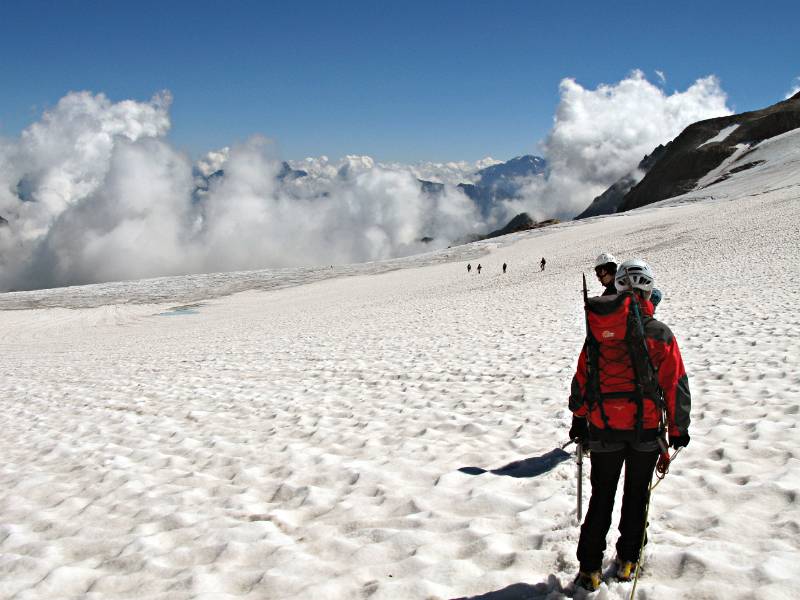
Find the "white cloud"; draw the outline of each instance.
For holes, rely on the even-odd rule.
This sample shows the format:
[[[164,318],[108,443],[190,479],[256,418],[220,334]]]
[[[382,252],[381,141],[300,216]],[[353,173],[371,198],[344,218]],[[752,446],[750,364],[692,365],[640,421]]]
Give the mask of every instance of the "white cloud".
[[[10,224],[0,229],[0,289],[22,289],[185,273],[364,261],[405,255],[447,245],[455,238],[485,227],[471,201],[451,185],[438,195],[424,194],[410,169],[393,169],[376,163],[371,157],[351,155],[333,163],[324,156],[293,165],[308,170],[311,176],[280,182],[277,177],[283,165],[269,140],[256,137],[241,145],[209,153],[195,164],[167,143],[169,94],[158,95],[148,102],[112,102],[103,95],[85,92],[69,94],[14,141],[0,142],[0,213]],[[208,192],[195,196],[194,169],[207,176],[222,168],[226,175],[208,181]],[[419,240],[424,236],[436,238],[429,246]]]
[[[64,264],[78,278],[94,280],[80,272],[83,256],[50,252],[49,237],[67,222],[72,211],[89,199],[106,183],[111,170],[115,148],[122,143],[130,144],[156,139],[166,134],[170,126],[168,114],[171,97],[167,91],[157,94],[148,102],[128,101],[113,103],[104,95],[78,91],[64,97],[37,122],[28,127],[16,141],[6,142],[0,151],[0,214],[9,221],[9,226],[0,231],[0,289],[51,284],[50,274],[55,277]],[[104,207],[100,214],[86,214],[86,219],[93,221],[103,218]],[[47,256],[57,260],[58,264],[45,265]],[[81,230],[72,232],[79,238]]]
[[[415,177],[422,180],[446,184],[456,185],[460,183],[474,183],[476,172],[484,168],[503,162],[488,156],[475,162],[460,161],[440,162],[419,162],[408,165],[396,163],[381,163],[385,168],[398,171],[402,170],[410,172]]]
[[[461,161],[439,162],[421,162],[409,164],[393,162],[377,162],[369,156],[348,156],[334,163],[326,156],[306,158],[298,161],[288,161],[292,168],[306,171],[313,178],[333,179],[338,176],[342,169],[361,171],[372,168],[376,165],[386,170],[408,172],[418,179],[439,183],[454,185],[461,183],[470,183],[474,181],[476,172],[486,167],[503,162],[490,157],[486,157],[475,162]]]
[[[195,166],[201,174],[207,177],[216,172],[222,169],[229,157],[230,149],[229,147],[224,147],[218,150],[209,152],[196,162]]]
[[[564,79],[554,126],[543,146],[550,165],[549,178],[535,177],[525,182],[523,198],[501,205],[484,221],[473,204],[454,184],[470,180],[476,171],[497,161],[401,164],[377,162],[369,156],[351,155],[334,162],[325,156],[290,162],[292,167],[309,172],[307,177],[279,181],[282,163],[270,141],[258,136],[241,145],[208,153],[195,164],[168,143],[170,93],[164,92],[145,102],[112,102],[102,94],[70,93],[15,140],[0,140],[0,213],[10,224],[0,229],[0,289],[39,287],[185,273],[365,261],[405,255],[446,245],[470,232],[484,232],[525,209],[538,219],[573,216],[660,143],[666,142],[695,120],[731,113],[725,105],[725,96],[714,77],[699,80],[685,91],[667,95],[637,71],[621,82],[588,91],[572,79]],[[206,177],[222,168],[226,176],[209,180],[207,192],[195,194],[197,171]],[[423,194],[417,178],[445,183],[442,194]],[[420,242],[422,236],[435,238],[431,245]]]
[[[464,195],[451,188],[436,198],[421,193],[419,184],[410,173],[384,169],[365,156],[348,156],[335,166],[321,158],[298,164],[315,176],[293,181],[290,195],[275,179],[279,165],[264,149],[259,139],[245,145],[233,149],[225,166],[225,177],[212,185],[205,203],[205,225],[198,241],[204,252],[206,269],[217,270],[336,263],[379,259],[409,254],[430,248],[419,241],[423,235],[437,235],[441,246],[477,225],[476,209]]]
[[[69,207],[60,213],[43,237],[37,240],[30,269],[25,275],[29,281],[18,282],[18,286],[46,286],[126,279],[195,271],[201,266],[191,238],[191,165],[187,158],[159,139],[147,138],[133,142],[117,139],[105,179],[92,193],[71,203]]]
[[[793,86],[790,90],[786,95],[784,99],[788,99],[800,92],[800,75],[794,79]]]
[[[168,109],[171,102],[171,95],[165,91],[144,104],[126,100],[115,104],[102,94],[94,95],[87,92],[67,94],[51,111],[45,112],[41,120],[28,127],[7,156],[4,176],[17,181],[10,181],[14,190],[18,185],[26,200],[34,201],[34,205],[26,207],[30,218],[31,234],[35,235],[65,208],[89,194],[100,185],[106,175],[116,138],[135,141],[141,138],[163,136],[169,129]],[[8,210],[9,203],[16,204],[16,198],[0,197],[0,210]]]
[[[550,169],[548,180],[532,179],[522,202],[512,204],[512,210],[526,209],[537,219],[552,217],[569,218],[586,208],[594,198],[622,176],[634,170],[641,159],[658,145],[674,138],[689,124],[702,119],[731,114],[731,110],[726,105],[726,95],[714,76],[699,79],[686,90],[669,95],[646,79],[641,71],[634,71],[629,77],[613,85],[603,84],[593,90],[584,88],[573,79],[564,79],[560,86],[561,99],[556,113],[554,125],[542,147]]]
[[[666,77],[663,71],[657,70],[655,72],[662,86],[666,84]]]

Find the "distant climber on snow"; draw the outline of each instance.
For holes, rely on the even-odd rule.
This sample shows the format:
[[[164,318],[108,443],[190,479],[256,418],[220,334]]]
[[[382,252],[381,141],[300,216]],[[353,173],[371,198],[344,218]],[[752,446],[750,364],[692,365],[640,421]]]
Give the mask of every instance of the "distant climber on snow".
[[[543,256],[540,262],[540,270],[543,271],[545,270],[546,262],[545,258]]]

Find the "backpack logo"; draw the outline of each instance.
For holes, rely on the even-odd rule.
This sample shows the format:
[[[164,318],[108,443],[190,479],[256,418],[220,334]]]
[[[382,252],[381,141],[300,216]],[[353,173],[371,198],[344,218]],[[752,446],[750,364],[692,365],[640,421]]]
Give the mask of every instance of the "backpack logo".
[[[615,333],[612,331],[608,330],[604,330],[602,333],[602,338],[607,339],[615,337]]]

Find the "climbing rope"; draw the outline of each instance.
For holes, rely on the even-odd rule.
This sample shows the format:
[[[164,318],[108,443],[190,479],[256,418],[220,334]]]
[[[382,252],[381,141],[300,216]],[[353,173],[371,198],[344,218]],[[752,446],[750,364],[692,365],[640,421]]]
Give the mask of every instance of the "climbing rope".
[[[648,500],[646,506],[644,520],[644,527],[639,552],[639,558],[634,577],[634,581],[629,600],[634,600],[636,590],[641,569],[643,550],[645,544],[650,502],[652,497],[652,492],[661,482],[669,472],[669,468],[671,463],[682,449],[681,447],[677,448],[671,456],[665,446],[660,454],[655,468],[655,472],[657,481],[650,484],[649,489]],[[664,440],[659,440],[662,444]]]

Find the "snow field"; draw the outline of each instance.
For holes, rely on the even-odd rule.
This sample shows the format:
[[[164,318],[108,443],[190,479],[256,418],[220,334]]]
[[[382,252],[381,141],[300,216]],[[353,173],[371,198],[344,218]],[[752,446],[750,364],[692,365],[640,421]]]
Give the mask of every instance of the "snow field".
[[[763,165],[698,193],[613,217],[551,227],[478,246],[491,254],[469,259],[483,274],[466,274],[467,259],[207,299],[187,312],[171,311],[178,303],[0,311],[0,598],[558,598],[577,570],[576,471],[571,459],[533,477],[467,474],[462,468],[496,469],[519,459],[535,462],[567,440],[567,395],[584,332],[579,273],[586,272],[595,294],[601,289],[590,272],[593,259],[603,249],[619,257],[645,257],[666,296],[656,315],[673,329],[681,347],[693,394],[692,442],[654,493],[640,598],[795,598],[793,577],[799,550],[800,293],[796,285],[800,224],[799,179]],[[628,598],[631,584],[610,583],[596,598]],[[616,519],[609,535],[608,561],[613,559]],[[539,273],[538,260],[547,257],[547,271]],[[589,501],[587,460],[584,505]]]

